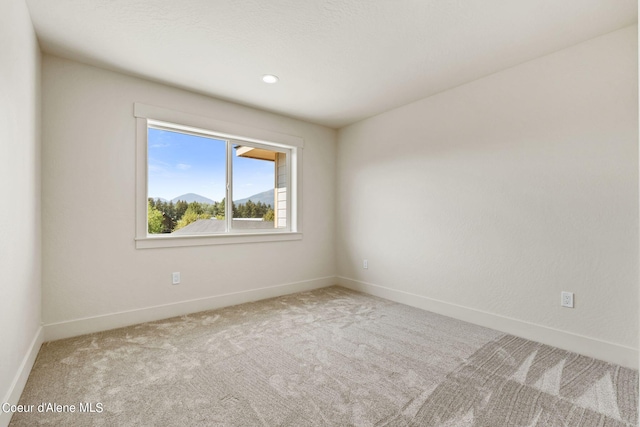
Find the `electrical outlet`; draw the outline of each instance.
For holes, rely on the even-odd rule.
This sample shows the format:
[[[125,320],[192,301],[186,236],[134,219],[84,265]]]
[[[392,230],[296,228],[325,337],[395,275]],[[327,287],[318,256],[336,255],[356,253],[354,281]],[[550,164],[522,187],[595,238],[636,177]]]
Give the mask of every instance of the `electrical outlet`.
[[[180,272],[173,272],[172,275],[172,283],[173,285],[177,285],[180,284],[181,279],[180,276]]]
[[[363,267],[364,269],[368,269],[368,261],[369,260],[365,259],[363,261]]]
[[[567,292],[563,291],[562,293],[561,291],[561,306],[564,307],[570,308],[574,308],[574,294],[571,292]]]

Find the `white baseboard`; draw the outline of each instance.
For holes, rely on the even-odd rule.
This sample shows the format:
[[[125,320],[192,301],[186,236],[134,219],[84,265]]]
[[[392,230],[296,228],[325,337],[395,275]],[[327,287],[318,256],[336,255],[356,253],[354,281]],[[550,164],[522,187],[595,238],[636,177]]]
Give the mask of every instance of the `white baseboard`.
[[[335,276],[326,277],[239,292],[174,303],[91,317],[44,325],[44,335],[45,341],[50,341],[77,336],[89,333],[97,332],[148,322],[209,310],[295,293],[335,285],[336,281]]]
[[[23,391],[41,346],[44,340],[44,332],[42,327],[39,327],[32,341],[28,351],[24,358],[5,397],[0,403],[0,405],[6,403],[13,405],[17,404]],[[4,427],[8,426],[12,417],[12,413],[6,413],[0,409],[0,427]]]
[[[354,290],[359,291],[393,301],[472,323],[524,338],[623,366],[634,369],[638,369],[638,350],[628,347],[536,324],[494,314],[414,294],[339,276],[335,279],[339,285]]]

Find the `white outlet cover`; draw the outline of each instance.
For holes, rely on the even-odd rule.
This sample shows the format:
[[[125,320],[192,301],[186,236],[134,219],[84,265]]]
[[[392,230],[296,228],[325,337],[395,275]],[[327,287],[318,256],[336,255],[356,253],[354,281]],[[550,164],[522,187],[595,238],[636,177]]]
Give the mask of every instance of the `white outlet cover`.
[[[561,291],[561,306],[569,308],[574,308],[574,294],[571,292],[567,292],[563,291],[562,293]]]
[[[180,272],[173,272],[172,275],[172,284],[175,285],[179,284],[180,282]]]

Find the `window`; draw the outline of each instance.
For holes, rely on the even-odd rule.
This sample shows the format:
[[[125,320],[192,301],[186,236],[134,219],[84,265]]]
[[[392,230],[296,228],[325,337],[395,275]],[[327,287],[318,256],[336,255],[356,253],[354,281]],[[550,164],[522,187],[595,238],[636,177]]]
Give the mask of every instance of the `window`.
[[[302,146],[301,138],[186,114],[135,103],[135,115],[137,119],[137,207],[136,246],[140,248],[253,242],[300,239],[298,206],[299,168]]]

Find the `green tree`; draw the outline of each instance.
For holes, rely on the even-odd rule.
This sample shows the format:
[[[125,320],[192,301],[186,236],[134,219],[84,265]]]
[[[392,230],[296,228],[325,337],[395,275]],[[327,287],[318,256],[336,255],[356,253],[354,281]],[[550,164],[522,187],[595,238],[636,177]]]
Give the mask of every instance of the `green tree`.
[[[176,217],[175,207],[172,201],[169,202],[165,202],[164,204],[164,208],[163,213],[170,218],[175,221]]]
[[[248,218],[254,218],[256,212],[255,208],[255,204],[250,200],[249,199],[245,205],[245,212],[243,217]]]
[[[275,217],[274,210],[270,208],[269,208],[263,216],[263,220],[266,221],[271,221],[271,222],[275,221]]]
[[[182,216],[177,222],[173,232],[180,229],[200,219],[210,219],[211,215],[205,212],[200,204],[196,202],[192,202],[188,207]]]
[[[160,234],[163,230],[163,223],[164,217],[162,213],[156,208],[152,204],[150,200],[148,202],[148,234]]]
[[[226,214],[225,209],[226,211],[225,202],[225,198],[223,198],[221,202],[215,202],[214,206],[213,215],[216,219],[220,220],[224,220]]]
[[[185,201],[180,200],[175,203],[175,217],[174,219],[176,222],[180,220],[186,211],[188,207],[188,203]]]

